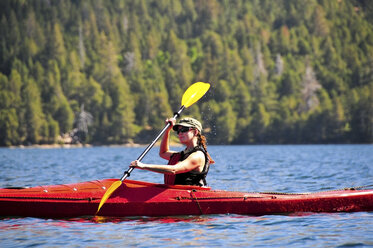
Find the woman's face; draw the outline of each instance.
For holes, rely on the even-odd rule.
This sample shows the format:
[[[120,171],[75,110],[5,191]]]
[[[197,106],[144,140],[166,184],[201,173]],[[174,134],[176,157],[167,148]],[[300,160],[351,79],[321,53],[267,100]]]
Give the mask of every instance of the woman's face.
[[[177,131],[179,139],[181,143],[187,143],[192,140],[196,133],[196,130],[191,128],[179,126]]]

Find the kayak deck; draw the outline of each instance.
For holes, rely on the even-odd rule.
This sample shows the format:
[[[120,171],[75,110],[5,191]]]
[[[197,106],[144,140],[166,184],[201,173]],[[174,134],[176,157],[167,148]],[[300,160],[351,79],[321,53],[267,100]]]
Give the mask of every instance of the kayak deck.
[[[102,207],[98,215],[105,216],[161,216],[184,215],[227,214],[262,215],[301,212],[342,212],[373,211],[373,190],[358,190],[350,189],[311,193],[255,193],[214,190],[208,187],[186,186],[176,185],[174,186],[129,180],[125,180],[122,185],[118,188]],[[42,186],[27,188],[0,189],[0,216],[65,217],[71,217],[87,215],[95,215],[100,201],[106,191],[116,179],[107,179],[73,184]]]

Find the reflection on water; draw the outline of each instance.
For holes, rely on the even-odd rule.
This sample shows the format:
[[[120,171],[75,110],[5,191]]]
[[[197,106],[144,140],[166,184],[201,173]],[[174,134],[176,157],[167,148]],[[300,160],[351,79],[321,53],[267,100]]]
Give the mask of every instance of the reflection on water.
[[[277,247],[317,247],[364,246],[373,245],[373,212],[361,212],[357,213],[311,214],[271,215],[258,217],[234,215],[184,216],[162,217],[99,217],[85,216],[78,218],[54,219],[30,218],[0,218],[0,247],[26,247],[30,246],[61,247],[69,246],[78,247],[112,247],[125,246],[148,247],[189,247],[232,246]],[[216,162],[211,168],[207,179],[210,186],[215,189],[250,191],[309,192],[373,184],[373,145],[327,145],[325,146],[210,146],[209,151]],[[120,178],[129,163],[141,153],[144,148],[100,147],[69,149],[0,149],[0,187],[19,186],[30,186],[71,183],[108,178]],[[161,183],[162,175],[145,171],[134,170],[130,179]],[[165,163],[158,156],[158,151],[156,147],[145,157],[144,162],[155,163]]]
[[[88,216],[90,217],[73,218],[65,219],[65,221],[82,222],[105,223],[115,223],[128,222],[140,224],[144,224],[149,222],[160,223],[168,223],[189,222],[203,222],[208,221],[213,219],[213,217],[211,216],[181,216],[159,217],[148,217],[144,216],[136,217],[117,217],[97,216]]]

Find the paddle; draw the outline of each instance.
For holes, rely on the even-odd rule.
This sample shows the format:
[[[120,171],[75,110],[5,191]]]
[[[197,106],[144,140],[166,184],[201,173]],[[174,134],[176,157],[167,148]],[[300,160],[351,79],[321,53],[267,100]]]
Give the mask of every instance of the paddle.
[[[178,111],[174,114],[173,119],[179,117],[182,111],[190,106],[196,102],[209,90],[210,84],[201,82],[198,82],[191,85],[185,92],[182,98],[181,105]],[[100,202],[96,215],[100,210],[103,205],[116,189],[120,187],[125,179],[131,175],[129,174],[133,171],[134,167],[130,167],[129,170],[124,172],[124,174],[119,181],[115,181],[109,188],[105,193]],[[164,133],[169,127],[172,124],[168,123],[167,124],[153,141],[148,146],[138,158],[137,161],[141,161],[154,145],[157,141]]]

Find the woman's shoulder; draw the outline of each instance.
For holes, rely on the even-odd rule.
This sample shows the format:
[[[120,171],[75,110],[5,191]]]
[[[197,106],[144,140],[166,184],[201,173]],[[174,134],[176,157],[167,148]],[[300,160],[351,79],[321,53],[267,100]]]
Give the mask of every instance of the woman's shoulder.
[[[188,153],[187,159],[201,160],[202,158],[204,161],[205,157],[205,153],[201,150],[196,150],[194,151],[189,154]]]

